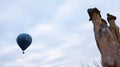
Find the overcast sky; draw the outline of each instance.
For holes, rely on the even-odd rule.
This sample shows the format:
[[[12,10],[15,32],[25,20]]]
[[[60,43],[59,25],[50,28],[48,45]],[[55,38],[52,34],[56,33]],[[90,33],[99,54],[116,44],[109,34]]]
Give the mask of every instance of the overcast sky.
[[[80,67],[83,65],[82,64],[87,67],[87,65],[90,65],[90,67],[94,67],[93,64],[95,62],[99,63],[100,61],[100,55],[97,47],[95,42],[93,30],[93,26],[91,21],[88,21],[89,17],[87,13],[87,9],[90,8],[97,7],[101,12],[102,17],[106,20],[106,14],[109,13],[113,14],[113,15],[117,16],[116,24],[117,23],[119,27],[120,25],[120,14],[120,5],[119,7],[120,1],[118,0],[69,0],[0,0],[0,67]],[[31,35],[33,40],[32,44],[31,45],[25,52],[25,54],[22,54],[22,50],[19,47],[16,42],[16,37],[22,33],[27,33]]]

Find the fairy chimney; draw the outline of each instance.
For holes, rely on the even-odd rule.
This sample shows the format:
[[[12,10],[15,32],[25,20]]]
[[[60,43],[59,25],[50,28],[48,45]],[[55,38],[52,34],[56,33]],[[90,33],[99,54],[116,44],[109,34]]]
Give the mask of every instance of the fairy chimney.
[[[107,21],[109,22],[110,26],[109,27],[111,31],[115,38],[119,43],[120,45],[120,40],[119,27],[115,24],[116,16],[114,16],[108,13],[107,16]]]
[[[93,26],[94,28],[94,32],[96,43],[101,54],[101,58],[103,67],[120,67],[120,50],[119,35],[118,28],[115,24],[115,21],[116,17],[109,14],[106,15],[108,16],[107,19],[108,21],[110,26],[108,26],[107,22],[102,18],[101,17],[100,11],[96,8],[91,8],[87,10],[88,12],[88,14],[90,18],[89,20],[92,21]],[[112,25],[113,24],[115,25]]]

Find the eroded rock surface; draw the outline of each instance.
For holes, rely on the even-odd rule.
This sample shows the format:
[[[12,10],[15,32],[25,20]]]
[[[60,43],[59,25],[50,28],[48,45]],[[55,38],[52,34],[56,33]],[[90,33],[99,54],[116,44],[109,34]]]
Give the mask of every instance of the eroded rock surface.
[[[107,14],[107,19],[110,26],[108,26],[107,22],[102,18],[101,17],[100,11],[96,8],[91,8],[89,9],[88,10],[88,14],[90,17],[90,19],[88,20],[92,21],[94,28],[94,32],[96,43],[100,51],[101,55],[102,63],[103,67],[120,67],[120,41],[119,28],[115,23],[116,17],[110,14]]]

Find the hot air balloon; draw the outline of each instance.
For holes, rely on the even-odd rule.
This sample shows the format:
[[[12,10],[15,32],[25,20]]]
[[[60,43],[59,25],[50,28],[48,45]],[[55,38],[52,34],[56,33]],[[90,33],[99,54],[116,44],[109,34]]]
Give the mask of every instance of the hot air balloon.
[[[16,40],[18,45],[22,50],[24,55],[24,50],[25,50],[29,47],[32,42],[32,38],[29,34],[23,33],[19,35],[18,36]]]

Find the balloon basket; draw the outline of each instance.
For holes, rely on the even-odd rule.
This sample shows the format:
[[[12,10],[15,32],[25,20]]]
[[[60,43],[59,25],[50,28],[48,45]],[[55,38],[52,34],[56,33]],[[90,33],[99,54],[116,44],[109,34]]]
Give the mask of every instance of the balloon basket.
[[[24,52],[21,53],[24,54]]]

